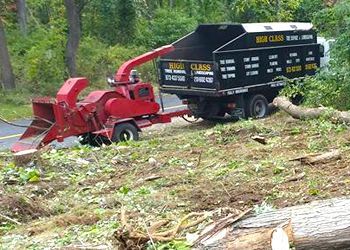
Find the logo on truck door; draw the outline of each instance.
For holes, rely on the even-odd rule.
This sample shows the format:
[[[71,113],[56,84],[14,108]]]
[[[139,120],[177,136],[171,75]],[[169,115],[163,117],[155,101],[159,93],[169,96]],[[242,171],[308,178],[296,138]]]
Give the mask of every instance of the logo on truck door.
[[[193,62],[190,66],[191,70],[196,71],[212,71],[212,65],[208,64],[194,63]]]
[[[168,64],[169,69],[176,70],[183,70],[185,69],[185,65],[184,63],[170,62],[169,61],[169,66]]]
[[[186,82],[186,73],[185,64],[181,62],[168,62],[163,64],[164,69],[164,79],[167,81],[177,82],[182,83]]]
[[[279,42],[283,42],[285,39],[284,35],[269,35],[271,36],[264,35],[260,36],[262,35],[258,36],[256,36],[256,42],[257,44],[266,43],[271,42],[269,43]]]
[[[195,83],[199,83],[199,84],[203,83],[208,84],[213,84],[214,82],[214,76],[213,67],[211,64],[201,63],[191,63],[190,66],[191,72],[192,70],[193,82]]]

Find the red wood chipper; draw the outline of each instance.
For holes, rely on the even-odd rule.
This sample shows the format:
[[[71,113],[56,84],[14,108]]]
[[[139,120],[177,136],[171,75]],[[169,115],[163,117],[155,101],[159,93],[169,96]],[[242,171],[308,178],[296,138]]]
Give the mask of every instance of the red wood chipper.
[[[126,62],[119,68],[114,77],[108,82],[116,89],[112,90],[100,90],[91,92],[84,100],[77,102],[77,99],[80,92],[87,87],[89,81],[85,78],[72,78],[67,80],[58,92],[56,98],[45,97],[37,98],[32,101],[34,118],[31,124],[21,137],[19,141],[12,146],[12,151],[17,152],[30,149],[36,149],[44,146],[55,140],[61,142],[66,138],[72,136],[80,136],[82,144],[98,145],[127,140],[137,140],[141,129],[157,123],[166,123],[171,122],[171,118],[190,114],[188,109],[168,113],[160,112],[160,105],[156,102],[152,84],[141,82],[139,78],[133,69],[138,66],[168,53],[174,49],[173,45],[168,45],[144,54]]]

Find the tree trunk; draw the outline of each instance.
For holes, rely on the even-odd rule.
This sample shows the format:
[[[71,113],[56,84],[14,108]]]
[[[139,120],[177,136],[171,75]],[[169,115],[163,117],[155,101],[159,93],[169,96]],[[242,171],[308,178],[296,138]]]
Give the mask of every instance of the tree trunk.
[[[68,37],[66,48],[66,65],[68,69],[71,78],[72,77],[76,77],[77,75],[76,64],[76,56],[79,45],[81,33],[80,27],[80,23],[79,12],[74,0],[64,0],[67,16],[68,24],[69,28]]]
[[[175,6],[175,0],[169,0],[169,7],[172,8]]]
[[[0,16],[0,58],[1,76],[2,84],[4,89],[14,89],[15,87],[15,79],[12,68],[10,60],[9,52],[8,51],[5,33],[4,27]]]
[[[345,123],[350,124],[350,112],[334,110],[329,109],[324,107],[314,108],[305,108],[294,105],[285,97],[276,97],[273,102],[273,105],[277,107],[287,113],[291,115],[293,118],[305,120],[306,119],[316,119],[322,117],[327,117],[331,120],[335,121],[336,122],[341,122]]]
[[[342,198],[336,198],[328,200],[312,202],[313,203],[286,208],[270,212],[264,213],[235,223],[234,225],[219,232],[211,239],[207,239],[198,246],[197,249],[233,249],[237,250],[274,249],[289,249],[288,241],[299,250],[311,250],[350,249],[350,199]],[[279,235],[287,240],[277,242]],[[275,247],[276,243],[280,244],[279,247]]]
[[[19,25],[22,35],[26,36],[27,34],[27,20],[26,5],[26,1],[24,0],[18,0],[16,1],[17,11],[17,16]]]

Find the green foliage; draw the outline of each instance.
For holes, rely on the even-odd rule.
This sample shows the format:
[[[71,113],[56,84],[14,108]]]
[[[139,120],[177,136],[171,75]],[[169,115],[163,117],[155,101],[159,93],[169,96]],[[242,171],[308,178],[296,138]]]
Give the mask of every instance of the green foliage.
[[[119,188],[119,193],[124,194],[122,195],[126,195],[131,191],[129,187],[125,186],[123,186]]]
[[[271,205],[269,204],[265,201],[264,201],[259,205],[254,205],[254,211],[256,215],[257,215],[273,211],[276,209]]]
[[[143,53],[147,50],[142,47],[128,47],[117,45],[113,46],[109,46],[100,41],[96,38],[92,37],[86,37],[81,42],[77,58],[79,75],[87,77],[90,81],[92,86],[95,87],[106,88],[107,86],[106,82],[107,77],[113,76],[117,68],[123,63],[131,58],[132,58]],[[151,64],[146,64],[139,69],[144,80],[153,80],[153,68]]]
[[[294,84],[294,82],[282,90],[282,94],[290,97],[294,97],[300,94],[304,96],[305,102],[306,105],[315,106],[323,105],[321,106],[331,107],[342,110],[346,110],[350,109],[350,100],[348,97],[350,94],[350,2],[346,1],[339,1],[334,7],[322,9],[321,11],[315,13],[313,20],[320,33],[329,38],[333,38],[336,40],[331,43],[331,58],[330,65],[325,69],[321,69],[315,77],[307,77],[303,83]],[[308,4],[304,3],[305,10],[318,5],[322,7],[322,3],[315,1],[315,5]]]
[[[135,35],[136,21],[136,16],[135,1],[131,0],[106,0],[104,1],[90,1],[82,15],[82,20],[83,26],[89,35],[97,37],[110,45],[113,45],[117,43],[127,44],[131,44]]]
[[[305,87],[304,82],[299,82],[290,81],[287,79],[283,79],[285,80],[287,84],[286,85],[280,92],[280,94],[287,97],[292,99],[298,97],[299,95],[303,96],[305,93]]]
[[[305,83],[305,89],[306,103],[309,105],[322,105],[344,110],[350,108],[350,101],[348,97],[350,93],[350,12],[350,2],[346,1],[340,1],[332,8],[328,8],[320,11],[314,18],[314,22],[320,31],[327,37],[335,38],[335,41],[332,45],[331,55],[332,59],[327,70],[321,71],[316,77],[307,79]]]
[[[295,20],[307,22],[311,22],[316,13],[321,10],[325,8],[324,0],[302,0],[299,7],[296,12],[295,15]]]
[[[310,195],[317,196],[320,194],[319,183],[317,180],[310,180],[308,184],[309,191],[308,189],[308,191]]]
[[[191,249],[190,245],[184,241],[172,241],[168,243],[159,243],[156,245],[156,249],[159,250],[187,250]],[[154,249],[154,246],[150,244],[147,249],[148,250]]]
[[[118,41],[119,42],[123,44],[127,44],[134,39],[135,35],[136,25],[136,14],[135,10],[134,1],[132,0],[118,0],[117,1],[116,0],[118,17],[117,22],[117,33],[116,33]]]
[[[9,103],[5,103],[7,102],[5,101],[10,99],[6,98],[7,99],[0,102],[0,117],[9,121],[11,121],[22,118],[27,118],[32,116],[32,110],[30,105],[29,104],[25,105],[19,104],[14,104],[12,100],[9,101]],[[23,97],[23,100],[26,100],[27,97]],[[2,95],[0,92],[0,99]]]
[[[161,46],[172,43],[180,38],[194,29],[197,23],[195,19],[187,16],[181,12],[177,11],[171,11],[164,9],[159,9],[155,14],[154,18],[148,21],[143,19],[138,23],[139,29],[139,33],[136,39],[136,42],[147,47],[155,48]]]
[[[41,175],[38,169],[31,167],[26,168],[20,167],[15,166],[13,163],[10,163],[2,169],[0,175],[0,179],[5,182],[16,182],[21,184],[25,184],[29,182],[39,182],[40,180]]]
[[[29,50],[25,56],[25,59],[27,63],[23,69],[24,70],[25,78],[31,83],[28,87],[29,91],[34,92],[38,92],[44,94],[52,94],[56,93],[57,87],[61,86],[64,80],[65,76],[65,69],[64,62],[62,62],[62,58],[64,53],[64,36],[52,31],[48,34],[45,34],[42,38],[46,38],[40,40]]]
[[[107,88],[106,78],[114,74],[115,70],[125,61],[152,49],[175,41],[195,29],[198,23],[237,22],[290,21],[310,21],[311,19],[322,34],[336,39],[332,53],[333,60],[328,70],[306,80],[304,85],[294,85],[285,92],[293,96],[299,93],[305,94],[308,105],[323,105],[343,109],[350,109],[350,102],[348,97],[350,93],[350,24],[350,1],[339,1],[333,8],[326,8],[323,0],[298,0],[294,1],[284,0],[192,0],[174,1],[174,6],[169,7],[170,1],[142,0],[107,0],[103,1],[87,0],[76,0],[81,16],[82,37],[77,57],[77,66],[79,75],[87,77],[90,81],[92,88]],[[66,43],[67,27],[65,8],[62,0],[27,0],[29,33],[25,38],[20,34],[17,23],[16,13],[11,8],[12,0],[1,0],[0,3],[8,40],[12,62],[16,77],[18,87],[23,95],[31,97],[37,95],[54,95],[68,76],[64,60],[64,55]],[[143,80],[156,83],[156,75],[152,63],[148,63],[139,68]]]
[[[234,13],[234,17],[242,22],[270,22],[285,21],[289,21],[293,20],[295,12],[297,11],[300,5],[301,0],[297,0],[293,1],[285,0],[272,1],[264,0],[237,0],[233,5],[232,9]]]

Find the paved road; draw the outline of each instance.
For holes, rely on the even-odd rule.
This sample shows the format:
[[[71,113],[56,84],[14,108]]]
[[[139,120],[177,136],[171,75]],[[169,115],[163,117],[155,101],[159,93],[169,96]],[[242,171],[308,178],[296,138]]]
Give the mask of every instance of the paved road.
[[[11,126],[0,121],[0,151],[10,148],[12,144],[16,142],[25,130],[25,128]],[[185,107],[177,97],[172,95],[164,95],[163,97],[164,107],[165,107],[165,111],[174,111]],[[78,143],[75,137],[71,137],[73,138],[67,138],[63,144],[59,144],[59,146],[69,146],[75,143]],[[15,121],[16,124],[27,125],[31,124],[30,123],[30,119],[23,119],[25,120]],[[58,145],[57,143],[53,143],[54,145]],[[159,102],[159,99],[156,100]]]

